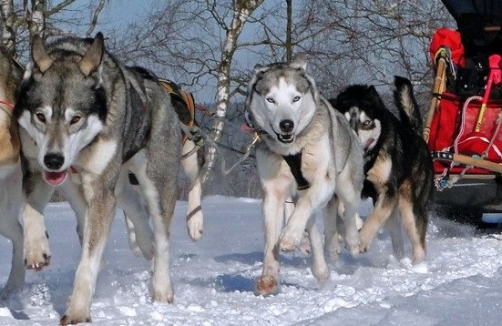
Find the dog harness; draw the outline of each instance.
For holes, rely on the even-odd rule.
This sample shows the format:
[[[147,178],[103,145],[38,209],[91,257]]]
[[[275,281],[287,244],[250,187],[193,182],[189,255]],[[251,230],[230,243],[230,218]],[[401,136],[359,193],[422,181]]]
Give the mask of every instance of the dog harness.
[[[304,177],[301,171],[301,164],[302,152],[292,155],[284,155],[283,158],[289,166],[295,180],[297,184],[297,190],[304,190],[309,188],[310,184]],[[246,132],[254,132],[259,139],[259,135],[263,134],[267,134],[267,132],[261,129],[256,129],[251,122],[246,119],[246,122],[242,124],[241,129]]]
[[[186,104],[187,110],[175,110],[181,122],[190,127],[193,126],[195,118],[195,102],[192,94],[188,92],[182,91],[180,87],[176,84],[170,80],[166,79],[159,79],[160,84],[169,95],[177,97],[180,100]]]
[[[291,171],[296,181],[298,190],[304,190],[309,188],[310,187],[310,183],[305,179],[301,171],[301,164],[302,152],[292,155],[282,156],[290,168]]]

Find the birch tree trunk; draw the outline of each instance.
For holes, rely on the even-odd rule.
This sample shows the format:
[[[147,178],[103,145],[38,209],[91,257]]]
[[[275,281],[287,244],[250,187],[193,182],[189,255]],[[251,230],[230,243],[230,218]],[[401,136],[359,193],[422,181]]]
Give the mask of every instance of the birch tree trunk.
[[[29,43],[34,34],[38,34],[45,38],[56,35],[67,35],[68,31],[65,27],[59,28],[59,22],[63,23],[62,26],[68,22],[63,14],[71,9],[79,0],[62,0],[55,3],[57,1],[41,0],[25,0],[21,1],[5,0],[0,0],[0,35],[2,44],[7,47],[13,57],[17,57],[18,52],[26,51],[29,47]],[[90,23],[83,18],[79,18],[72,21],[73,26],[78,26],[87,29],[87,35],[93,32],[98,22],[98,18],[103,9],[111,0],[87,0],[89,9],[93,12]],[[81,4],[85,2],[80,0]]]
[[[16,20],[16,16],[14,12],[13,3],[11,0],[1,0],[1,25],[2,29],[1,38],[2,44],[10,51],[11,55],[15,54],[16,50]]]
[[[30,36],[33,37],[33,35],[40,35],[43,39],[45,30],[45,16],[47,4],[45,0],[32,0],[31,3],[32,8],[31,19],[29,20],[29,24]]]
[[[234,14],[230,26],[226,28],[226,38],[224,42],[220,63],[218,69],[217,96],[217,104],[214,124],[209,136],[208,149],[206,155],[206,163],[203,172],[202,181],[205,185],[212,179],[214,167],[216,163],[217,153],[216,143],[220,140],[224,125],[227,110],[230,91],[230,77],[231,65],[234,53],[237,47],[237,41],[249,16],[257,8],[262,4],[264,0],[235,0],[233,3]]]
[[[91,22],[86,32],[86,37],[91,37],[94,30],[97,24],[98,20],[98,18],[106,3],[110,1],[108,0],[100,0],[96,8],[93,13]]]

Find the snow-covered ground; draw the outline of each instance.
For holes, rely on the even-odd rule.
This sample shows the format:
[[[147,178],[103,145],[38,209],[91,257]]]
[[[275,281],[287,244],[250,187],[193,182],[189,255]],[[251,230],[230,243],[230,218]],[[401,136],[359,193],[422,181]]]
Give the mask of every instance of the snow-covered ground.
[[[469,226],[431,217],[428,236],[428,255],[425,263],[412,267],[408,259],[398,262],[391,255],[390,238],[383,231],[375,241],[369,253],[353,258],[344,251],[339,262],[332,266],[331,280],[321,285],[317,284],[309,269],[310,258],[300,255],[282,255],[281,290],[279,294],[264,298],[253,295],[254,280],[261,274],[263,239],[260,200],[212,196],[204,199],[205,229],[203,238],[195,244],[188,237],[184,220],[186,202],[178,202],[171,234],[171,270],[175,293],[175,303],[171,305],[151,303],[149,291],[149,263],[133,255],[128,248],[122,213],[117,214],[105,254],[106,264],[100,273],[91,311],[93,325],[349,325],[416,325],[425,326],[502,325],[502,236],[497,232],[481,233]],[[52,255],[51,265],[41,272],[28,271],[26,289],[15,298],[0,303],[0,325],[56,325],[64,312],[67,297],[70,293],[80,250],[72,211],[66,203],[49,205],[46,212]],[[0,286],[4,286],[10,267],[11,244],[5,239],[0,238]],[[363,203],[360,210],[364,216],[370,208],[369,203]]]

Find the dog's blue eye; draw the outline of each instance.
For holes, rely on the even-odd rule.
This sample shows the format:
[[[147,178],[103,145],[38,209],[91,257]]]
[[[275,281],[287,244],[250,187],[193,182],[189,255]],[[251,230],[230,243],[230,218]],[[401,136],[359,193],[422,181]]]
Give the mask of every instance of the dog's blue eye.
[[[365,120],[363,123],[364,126],[369,126],[371,124],[371,120]]]
[[[300,96],[296,96],[293,98],[293,102],[298,102],[299,101],[301,97]]]
[[[43,123],[47,122],[46,121],[46,119],[44,115],[45,114],[39,113],[37,113],[36,116],[39,121]]]
[[[274,99],[270,98],[266,98],[267,102],[271,103],[275,103]]]

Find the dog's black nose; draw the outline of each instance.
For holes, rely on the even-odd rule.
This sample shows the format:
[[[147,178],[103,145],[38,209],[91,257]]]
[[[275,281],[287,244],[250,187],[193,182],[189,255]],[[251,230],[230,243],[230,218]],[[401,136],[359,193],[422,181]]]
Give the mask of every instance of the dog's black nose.
[[[280,129],[284,132],[290,132],[292,131],[294,127],[294,123],[292,120],[286,119],[287,120],[282,120],[279,124]]]
[[[49,153],[44,156],[44,163],[46,167],[50,169],[55,170],[59,169],[64,163],[64,156],[61,155],[57,153]]]

